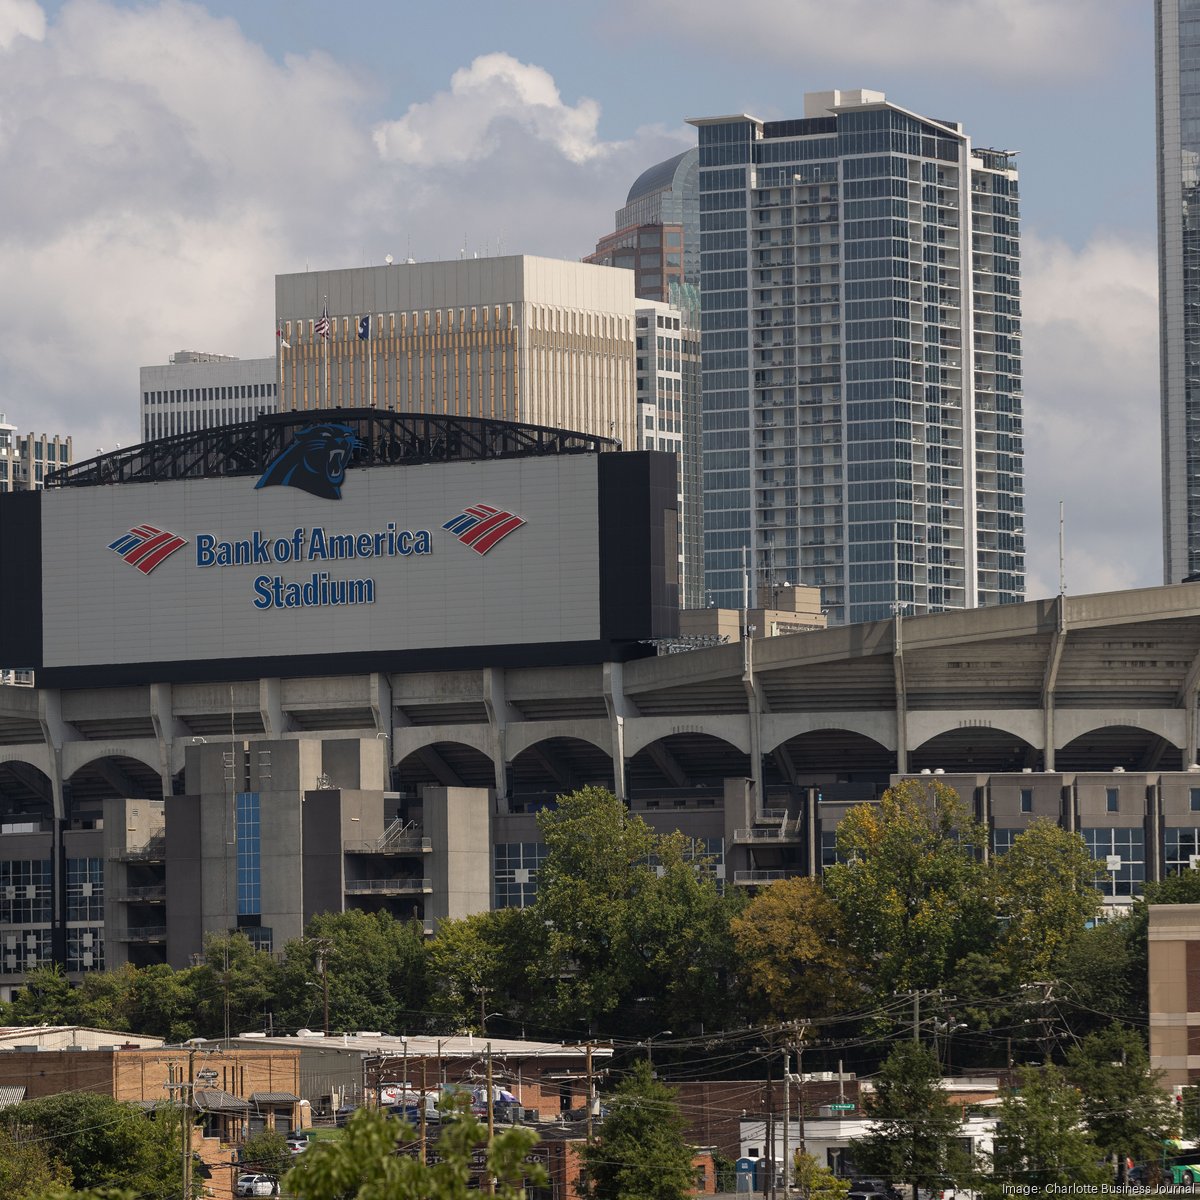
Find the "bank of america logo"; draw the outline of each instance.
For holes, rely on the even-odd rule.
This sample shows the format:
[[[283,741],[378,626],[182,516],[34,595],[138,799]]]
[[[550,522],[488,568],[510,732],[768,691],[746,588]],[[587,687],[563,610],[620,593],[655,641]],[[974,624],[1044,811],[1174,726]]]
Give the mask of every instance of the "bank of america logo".
[[[117,553],[128,563],[147,575],[174,553],[187,544],[187,539],[144,523],[133,528],[109,545],[109,549]]]
[[[477,503],[466,508],[463,512],[444,524],[443,528],[451,532],[463,543],[481,555],[485,554],[502,539],[525,523],[523,518],[506,511],[499,510],[487,504]]]

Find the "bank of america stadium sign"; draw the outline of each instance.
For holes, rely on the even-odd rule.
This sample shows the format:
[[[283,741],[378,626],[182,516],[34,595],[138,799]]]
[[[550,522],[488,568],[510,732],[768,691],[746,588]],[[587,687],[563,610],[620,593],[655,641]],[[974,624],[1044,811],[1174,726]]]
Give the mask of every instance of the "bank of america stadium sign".
[[[363,560],[391,560],[402,562],[434,553],[434,535],[430,529],[407,529],[390,520],[382,529],[351,531],[332,530],[323,525],[297,527],[281,537],[260,529],[234,540],[211,532],[195,532],[193,566],[204,571],[231,568],[312,565],[315,569],[299,578],[266,572],[258,574],[250,584],[249,599],[259,610],[374,604],[378,594],[377,579],[373,574],[351,579],[330,573],[331,564]],[[455,533],[457,540],[482,556],[506,536],[525,523],[522,517],[479,502],[466,508],[442,527]],[[145,575],[188,543],[188,539],[147,524],[135,526],[112,542],[108,547]]]

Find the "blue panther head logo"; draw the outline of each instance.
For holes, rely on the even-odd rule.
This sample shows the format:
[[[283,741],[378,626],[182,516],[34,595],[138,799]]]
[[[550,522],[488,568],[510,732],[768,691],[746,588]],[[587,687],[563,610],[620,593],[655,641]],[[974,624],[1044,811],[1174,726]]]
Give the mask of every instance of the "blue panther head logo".
[[[271,461],[256,484],[256,489],[272,486],[296,487],[320,498],[339,500],[347,466],[361,443],[350,426],[336,423],[321,423],[306,427],[298,432],[292,443]]]

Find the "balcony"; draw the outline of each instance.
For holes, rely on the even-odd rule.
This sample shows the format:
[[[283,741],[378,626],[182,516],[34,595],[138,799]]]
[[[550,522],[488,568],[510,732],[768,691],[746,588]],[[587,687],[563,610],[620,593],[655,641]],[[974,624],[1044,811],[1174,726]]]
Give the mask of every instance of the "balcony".
[[[129,863],[150,863],[165,862],[166,854],[166,838],[164,834],[152,838],[143,845],[119,849],[110,856],[113,861]]]
[[[166,937],[166,926],[139,926],[130,927],[116,935],[117,941],[145,944],[158,944],[165,943]]]
[[[348,895],[408,895],[427,894],[433,892],[430,878],[398,878],[388,879],[346,880],[344,892]]]
[[[118,902],[131,903],[164,903],[166,896],[166,884],[161,884],[151,885],[127,888],[114,894],[111,898]]]
[[[751,886],[766,885],[784,879],[802,877],[807,873],[798,867],[788,869],[759,869],[734,871],[733,882],[735,886]]]

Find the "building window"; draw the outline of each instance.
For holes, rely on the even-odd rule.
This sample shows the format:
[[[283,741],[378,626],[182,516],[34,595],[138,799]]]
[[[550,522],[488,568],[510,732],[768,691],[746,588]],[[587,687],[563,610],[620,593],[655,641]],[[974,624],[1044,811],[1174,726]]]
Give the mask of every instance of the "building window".
[[[1190,811],[1195,812],[1200,812],[1200,788],[1191,788],[1189,791],[1189,803]]]
[[[494,906],[499,909],[508,907],[523,908],[530,906],[536,897],[538,872],[547,855],[547,846],[542,843],[498,843],[494,850]]]
[[[51,948],[51,934],[49,929],[20,929],[0,932],[0,958],[5,972],[9,974],[27,972],[50,962]]]
[[[240,916],[261,915],[260,794],[251,792],[242,792],[236,794],[237,912]]]
[[[67,928],[66,965],[67,972],[98,971],[104,970],[103,941],[103,925],[86,928]]]
[[[1090,853],[1098,862],[1095,884],[1100,893],[1109,898],[1137,896],[1141,894],[1145,878],[1145,851],[1143,830],[1139,828],[1106,828],[1085,828],[1081,831]],[[1112,871],[1106,867],[1110,857],[1115,865]]]
[[[67,860],[67,921],[80,921],[103,922],[104,917],[103,860],[99,858],[80,858]]]
[[[1010,850],[1016,837],[1020,834],[1021,830],[1010,828],[998,828],[993,831],[992,840],[992,851],[993,857],[1000,857]]]
[[[1200,855],[1200,829],[1185,827],[1169,827],[1164,830],[1164,874],[1169,875],[1179,874],[1191,868],[1191,861],[1194,856]]]
[[[1111,813],[1119,812],[1119,800],[1120,792],[1119,788],[1106,788],[1106,810]]]
[[[1022,788],[1020,791],[1020,811],[1023,813],[1032,813],[1033,809],[1033,792],[1032,788]]]
[[[20,925],[51,921],[52,913],[52,881],[50,860],[0,860],[0,925]]]

